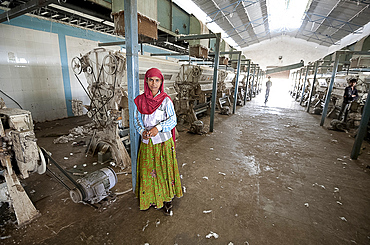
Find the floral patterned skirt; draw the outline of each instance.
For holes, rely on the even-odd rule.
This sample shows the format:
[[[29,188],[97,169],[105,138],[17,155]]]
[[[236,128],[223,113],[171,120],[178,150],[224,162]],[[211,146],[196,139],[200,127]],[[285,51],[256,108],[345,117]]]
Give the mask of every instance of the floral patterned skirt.
[[[179,197],[183,196],[175,149],[173,140],[172,138],[164,142],[153,145],[150,139],[148,144],[141,142],[138,155],[137,166],[136,197],[138,197],[140,202],[140,210],[145,210],[152,206],[159,209],[163,207],[163,202],[170,202],[175,196]]]

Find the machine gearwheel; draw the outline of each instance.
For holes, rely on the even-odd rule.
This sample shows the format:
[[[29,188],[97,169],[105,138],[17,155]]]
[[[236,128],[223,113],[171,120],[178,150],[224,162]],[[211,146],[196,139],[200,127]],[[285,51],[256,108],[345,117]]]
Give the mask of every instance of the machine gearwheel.
[[[117,69],[117,65],[118,65],[117,59],[114,55],[110,54],[105,56],[102,63],[103,63],[103,68],[105,72],[109,75],[111,75],[115,73]]]

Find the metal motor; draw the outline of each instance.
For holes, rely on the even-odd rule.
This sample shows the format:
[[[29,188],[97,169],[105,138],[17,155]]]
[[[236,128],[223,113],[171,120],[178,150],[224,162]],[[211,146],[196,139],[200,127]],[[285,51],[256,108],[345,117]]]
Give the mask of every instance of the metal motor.
[[[77,180],[77,182],[81,188],[76,188],[70,191],[70,196],[73,202],[77,203],[82,202],[88,202],[92,204],[96,203],[100,201],[109,195],[109,190],[115,186],[117,182],[117,175],[112,168],[108,167],[96,171],[89,174],[82,178]]]
[[[204,123],[202,121],[198,120],[196,121],[194,121],[191,125],[190,129],[189,130],[190,133],[199,134],[203,134],[204,128]]]

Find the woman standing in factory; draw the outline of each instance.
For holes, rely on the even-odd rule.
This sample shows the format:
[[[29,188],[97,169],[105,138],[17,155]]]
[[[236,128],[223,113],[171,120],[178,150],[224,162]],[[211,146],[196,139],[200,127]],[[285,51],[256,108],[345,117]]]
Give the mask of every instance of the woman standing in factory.
[[[151,68],[146,72],[144,80],[144,93],[136,97],[134,101],[136,106],[135,113],[134,122],[136,130],[141,136],[141,141],[137,161],[137,177],[135,194],[139,198],[140,206],[140,210],[145,210],[152,206],[158,209],[164,207],[165,214],[172,215],[172,200],[175,195],[179,197],[183,196],[175,149],[175,134],[174,129],[177,123],[176,115],[174,110],[174,106],[170,98],[164,91],[164,77],[158,68]]]

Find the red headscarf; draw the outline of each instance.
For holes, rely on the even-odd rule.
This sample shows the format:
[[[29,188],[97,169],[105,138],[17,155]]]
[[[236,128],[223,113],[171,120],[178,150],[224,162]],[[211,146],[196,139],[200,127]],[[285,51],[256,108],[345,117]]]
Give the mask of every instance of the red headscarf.
[[[159,69],[155,68],[150,68],[146,73],[144,79],[144,93],[136,97],[134,101],[137,107],[138,111],[142,114],[151,114],[162,104],[163,100],[167,97],[171,99],[164,91],[164,79],[163,75]],[[153,97],[152,93],[148,85],[147,80],[150,77],[157,77],[161,79],[162,81],[160,88],[159,87],[160,94],[155,97]],[[173,128],[171,132],[172,132],[173,139],[175,144],[175,128]]]
[[[134,101],[138,109],[141,114],[152,114],[161,104],[166,97],[167,97],[171,98],[164,92],[164,78],[160,70],[156,68],[150,68],[146,73],[144,79],[144,93],[136,97]],[[162,81],[160,88],[159,87],[160,94],[155,97],[153,97],[152,93],[148,85],[147,80],[150,77],[157,77],[161,79]]]

